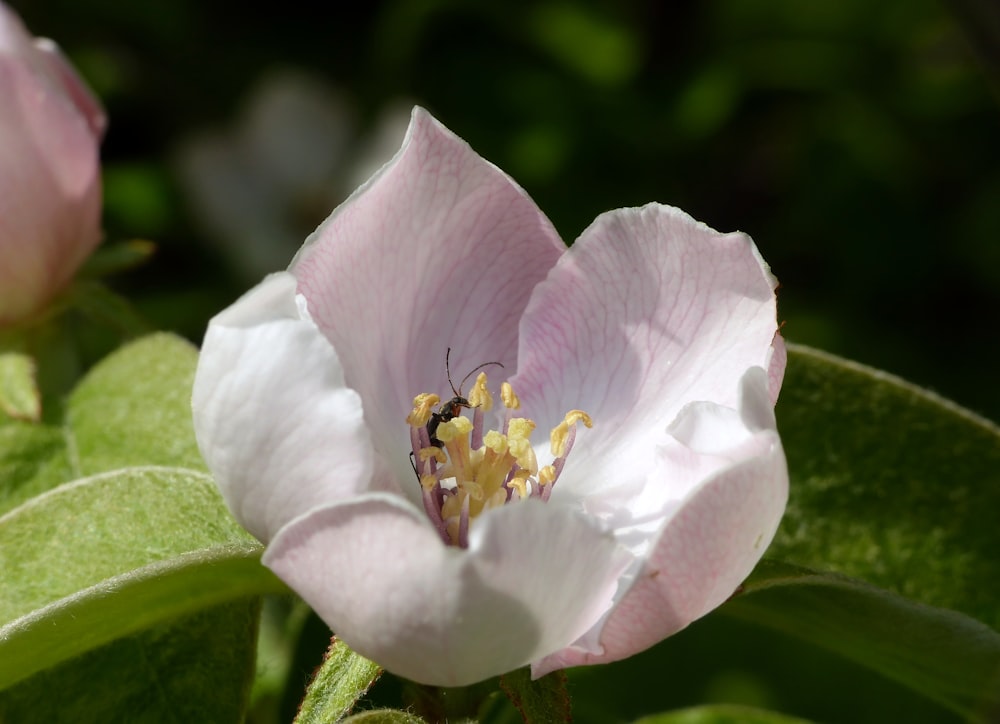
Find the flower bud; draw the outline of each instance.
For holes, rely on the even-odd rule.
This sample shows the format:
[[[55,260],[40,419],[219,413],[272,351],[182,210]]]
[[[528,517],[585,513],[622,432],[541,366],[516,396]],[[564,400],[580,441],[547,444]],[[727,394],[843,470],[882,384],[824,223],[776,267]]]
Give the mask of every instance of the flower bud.
[[[17,16],[0,2],[0,198],[0,327],[14,325],[39,312],[65,285],[100,241],[101,185],[98,147],[107,121],[97,100],[51,41],[32,38]]]

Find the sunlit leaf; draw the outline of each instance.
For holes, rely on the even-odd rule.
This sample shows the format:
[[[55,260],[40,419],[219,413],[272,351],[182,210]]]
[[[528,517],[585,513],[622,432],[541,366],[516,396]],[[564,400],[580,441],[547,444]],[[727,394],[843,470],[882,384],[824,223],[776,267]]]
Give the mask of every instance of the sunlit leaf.
[[[761,566],[745,590],[762,592],[733,601],[726,609],[829,647],[909,686],[967,716],[982,711],[987,696],[1000,689],[1000,586],[1000,526],[996,526],[996,511],[1000,509],[1000,432],[993,424],[889,375],[812,350],[793,347],[777,414],[788,457],[792,486],[788,511],[768,556],[806,567],[792,574],[778,565]]]
[[[194,436],[190,408],[190,397],[197,357],[196,348],[174,335],[156,334],[144,338],[120,349],[97,366],[81,383],[70,397],[66,423],[68,434],[72,436],[79,476],[132,466],[166,465],[205,470]]]
[[[767,556],[815,569],[834,571],[869,582],[923,603],[961,611],[1000,629],[1000,533],[996,513],[1000,508],[1000,428],[949,402],[887,374],[810,349],[792,348],[777,415],[792,477],[788,510]]]
[[[0,515],[72,477],[73,473],[66,450],[66,440],[62,430],[54,426],[11,420],[0,420]]]
[[[259,561],[262,548],[230,515],[199,457],[188,404],[197,353],[189,344],[169,335],[155,335],[123,348],[96,367],[70,395],[62,428],[10,423],[0,427],[15,445],[0,455],[0,467],[14,473],[3,485],[5,514],[0,519],[0,566],[4,581],[0,601],[0,720],[64,720],[66,712],[87,712],[72,721],[162,721],[168,712],[179,720],[242,721],[252,677],[260,594],[287,590]]]
[[[5,572],[0,606],[0,688],[108,642],[156,624],[237,598],[285,589],[259,562],[261,547],[228,516],[210,480],[203,474],[180,470],[149,468],[117,471],[65,485],[36,498],[0,518],[0,567]]]

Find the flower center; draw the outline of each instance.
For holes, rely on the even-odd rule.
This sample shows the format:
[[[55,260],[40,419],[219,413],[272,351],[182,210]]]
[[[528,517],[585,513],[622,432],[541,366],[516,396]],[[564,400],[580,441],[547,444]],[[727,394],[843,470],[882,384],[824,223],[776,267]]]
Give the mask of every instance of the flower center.
[[[485,414],[493,408],[493,398],[487,388],[487,375],[481,371],[466,399],[459,395],[443,403],[437,394],[421,393],[414,398],[414,408],[407,418],[411,434],[413,466],[421,485],[425,510],[447,544],[467,547],[469,523],[487,509],[533,497],[547,502],[575,440],[577,422],[592,428],[592,419],[583,411],[572,409],[550,433],[553,462],[540,468],[529,438],[536,425],[531,419],[515,416],[521,404],[509,383],[502,383],[500,396],[505,409],[502,430],[483,431]],[[473,410],[472,421],[461,415],[463,409]]]

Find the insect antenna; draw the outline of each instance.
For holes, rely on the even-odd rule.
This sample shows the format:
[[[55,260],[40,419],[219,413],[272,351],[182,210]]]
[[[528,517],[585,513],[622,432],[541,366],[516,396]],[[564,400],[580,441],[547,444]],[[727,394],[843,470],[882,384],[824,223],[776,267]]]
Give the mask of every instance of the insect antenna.
[[[495,361],[482,363],[469,372],[462,380],[457,391],[450,377],[450,368],[449,361],[451,348],[449,347],[446,352],[446,372],[449,384],[455,396],[464,399],[461,391],[467,381],[473,374],[486,367],[491,366],[497,366],[504,368],[502,363]]]

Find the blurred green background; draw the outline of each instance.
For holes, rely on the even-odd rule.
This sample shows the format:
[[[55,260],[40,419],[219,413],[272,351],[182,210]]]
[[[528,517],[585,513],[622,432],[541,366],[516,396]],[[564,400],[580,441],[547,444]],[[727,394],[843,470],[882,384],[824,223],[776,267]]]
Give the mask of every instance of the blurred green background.
[[[523,185],[569,242],[601,211],[655,200],[676,205],[717,229],[749,232],[781,281],[780,310],[786,336],[896,373],[994,419],[1000,419],[1000,386],[994,383],[1000,344],[1000,140],[998,130],[1000,9],[974,0],[835,0],[812,2],[742,0],[494,3],[433,0],[357,3],[222,3],[203,0],[16,0],[11,3],[35,33],[57,39],[103,99],[112,123],[103,147],[108,240],[151,239],[158,251],[148,264],[111,281],[156,325],[199,340],[208,319],[267,271],[285,265],[302,239],[352,188],[399,146],[409,105],[420,103]],[[670,673],[677,685],[664,704],[691,704],[711,698],[762,703],[826,720],[882,721],[891,711],[924,712],[927,722],[949,719],[910,694],[817,653],[804,664],[785,641],[751,645],[773,653],[757,671],[740,642],[760,635],[732,622],[703,624],[656,649],[671,660],[713,650],[706,660]],[[733,669],[715,666],[722,645],[731,646]]]
[[[373,169],[372,134],[385,161],[399,143],[406,107],[419,102],[527,188],[569,243],[601,211],[655,200],[679,206],[717,229],[750,232],[782,283],[781,310],[786,336],[900,374],[995,419],[1000,418],[1000,386],[993,383],[1000,347],[1000,146],[996,65],[1000,12],[992,2],[903,0],[641,2],[465,2],[434,0],[356,3],[225,3],[196,0],[17,0],[12,3],[34,32],[57,39],[102,96],[112,121],[104,146],[108,239],[150,238],[160,249],[150,265],[115,282],[158,325],[198,339],[207,319],[261,274],[221,248],[218,230],[195,207],[211,194],[182,176],[190,141],[213,128],[218,146],[241,134],[262,87],[299,73],[334,102],[313,112],[313,128],[301,129],[310,107],[292,103],[256,115],[287,116],[270,135],[312,135],[314,146],[334,146],[329,164],[312,157],[305,187],[283,192],[282,244],[267,258],[286,263],[297,244],[356,183],[360,154]],[[266,198],[268,177],[296,172],[262,164],[230,174]],[[243,226],[264,239],[274,219],[253,223],[257,204],[248,203]],[[245,145],[229,155],[251,156]]]

